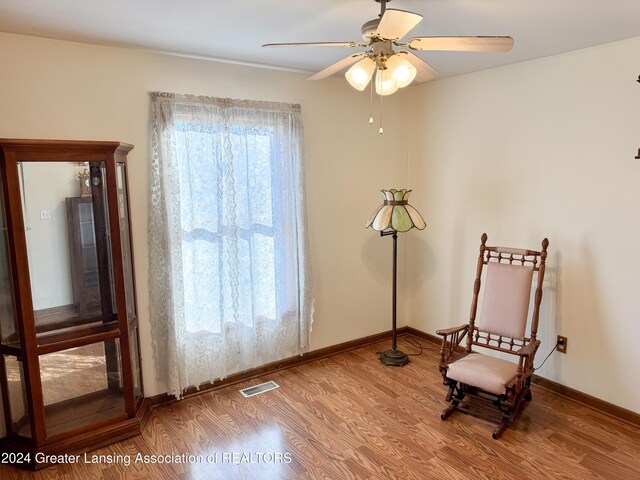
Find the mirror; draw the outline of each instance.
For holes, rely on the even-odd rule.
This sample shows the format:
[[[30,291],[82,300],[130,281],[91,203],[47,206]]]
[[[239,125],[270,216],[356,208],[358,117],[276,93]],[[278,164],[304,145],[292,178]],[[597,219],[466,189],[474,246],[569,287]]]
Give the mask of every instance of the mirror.
[[[105,167],[103,162],[72,163],[68,162],[22,162],[19,166],[20,181],[34,315],[39,345],[67,338],[75,332],[86,334],[87,328],[116,321],[112,258],[109,239],[108,208],[105,185]]]

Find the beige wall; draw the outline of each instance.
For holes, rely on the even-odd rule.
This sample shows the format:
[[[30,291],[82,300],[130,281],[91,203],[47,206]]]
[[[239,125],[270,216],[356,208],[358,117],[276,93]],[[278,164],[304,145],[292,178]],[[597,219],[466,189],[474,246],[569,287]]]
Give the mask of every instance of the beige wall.
[[[314,275],[316,306],[310,348],[316,349],[390,329],[390,267],[391,245],[363,226],[370,213],[380,202],[378,191],[381,187],[402,188],[406,181],[408,134],[408,94],[403,92],[387,100],[384,107],[386,130],[382,136],[369,123],[369,95],[356,93],[341,78],[312,83],[306,80],[307,75],[183,58],[117,48],[103,47],[0,33],[0,137],[65,139],[118,140],[134,144],[135,148],[130,156],[131,206],[142,342],[143,369],[146,395],[155,395],[164,391],[164,386],[156,381],[149,328],[147,281],[147,237],[146,226],[148,175],[148,92],[156,90],[224,97],[259,99],[302,104],[305,135],[309,229]]]
[[[411,286],[409,324],[430,333],[443,326],[463,324],[468,318],[480,234],[487,231],[490,243],[537,248],[545,235],[550,239],[550,256],[541,319],[541,354],[551,350],[557,334],[568,336],[568,354],[554,354],[539,373],[543,376],[631,410],[640,411],[640,389],[633,372],[640,364],[637,352],[640,335],[640,257],[636,254],[640,240],[640,160],[633,159],[640,144],[640,86],[635,80],[640,72],[640,38],[418,86],[412,105],[413,130],[409,155],[409,184],[420,192],[428,229],[425,235],[411,237],[408,282]]]
[[[37,310],[73,304],[73,296],[69,252],[66,197],[78,197],[81,189],[76,175],[84,169],[76,164],[62,163],[30,162],[22,165],[23,193],[27,243],[33,306]],[[41,210],[51,210],[51,219],[40,219]]]

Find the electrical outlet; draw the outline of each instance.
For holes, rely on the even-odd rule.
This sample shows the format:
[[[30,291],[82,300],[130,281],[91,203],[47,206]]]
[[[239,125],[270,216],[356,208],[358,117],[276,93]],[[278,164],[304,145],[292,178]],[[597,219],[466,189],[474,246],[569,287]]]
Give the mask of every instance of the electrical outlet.
[[[567,337],[559,335],[557,337],[557,344],[556,349],[561,353],[567,353]]]
[[[40,219],[43,220],[51,220],[52,218],[52,214],[50,209],[44,209],[40,210]]]

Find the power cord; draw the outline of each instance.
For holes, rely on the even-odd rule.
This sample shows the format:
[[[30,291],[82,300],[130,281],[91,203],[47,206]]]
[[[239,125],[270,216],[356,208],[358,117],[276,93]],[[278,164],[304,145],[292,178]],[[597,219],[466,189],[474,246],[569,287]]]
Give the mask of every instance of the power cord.
[[[419,342],[414,336],[410,335],[405,335],[404,339],[408,344],[415,348],[419,349],[419,353],[407,354],[409,356],[418,356],[422,355],[424,349],[425,350],[439,351],[439,348],[432,348],[426,347]]]
[[[410,356],[418,356],[422,355],[424,348],[414,337],[409,336],[405,336],[404,339],[406,343],[407,343],[413,347],[419,349],[419,353],[410,353],[406,355]]]
[[[426,347],[419,342],[414,336],[410,335],[405,335],[403,338],[408,344],[417,349],[419,349],[419,353],[408,353],[407,356],[418,356],[422,355],[423,351],[425,350],[439,351],[439,348],[432,348]],[[383,352],[376,352],[376,355],[379,357],[385,353]]]
[[[534,367],[534,371],[540,369],[545,363],[550,356],[555,352],[557,348],[560,344],[560,341],[557,341],[553,348],[545,358],[542,363],[538,367]]]

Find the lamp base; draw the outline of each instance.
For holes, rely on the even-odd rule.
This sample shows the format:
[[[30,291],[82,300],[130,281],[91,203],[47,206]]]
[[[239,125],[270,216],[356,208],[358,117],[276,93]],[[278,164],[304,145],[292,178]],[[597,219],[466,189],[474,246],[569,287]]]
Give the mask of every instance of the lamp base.
[[[399,350],[395,349],[391,349],[384,352],[378,354],[379,359],[384,365],[389,366],[397,366],[401,367],[409,363],[410,360],[407,354]]]

